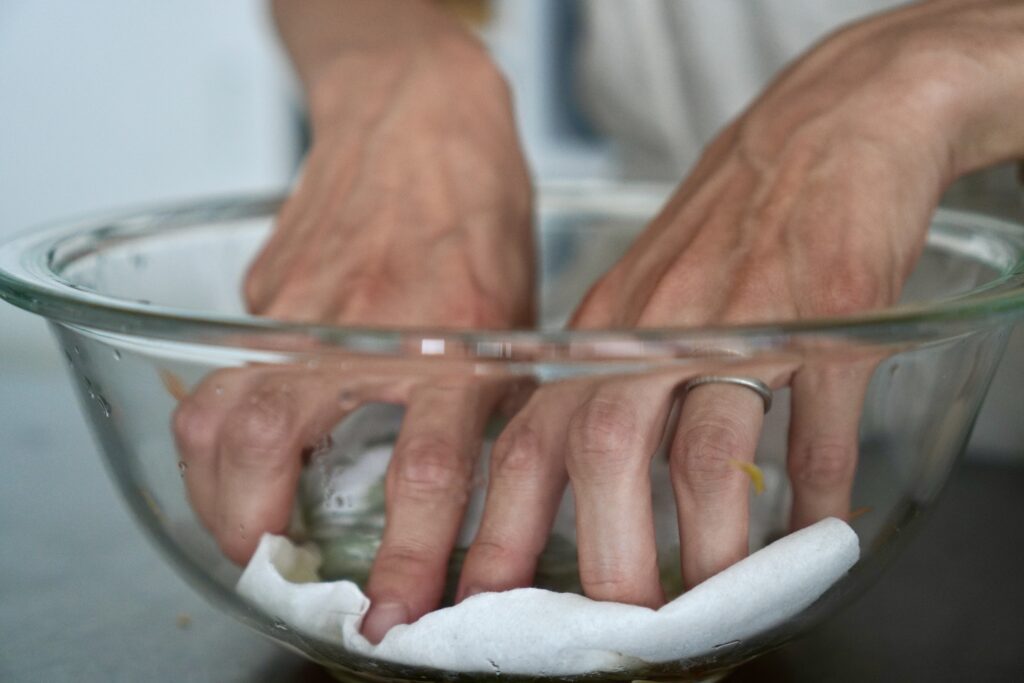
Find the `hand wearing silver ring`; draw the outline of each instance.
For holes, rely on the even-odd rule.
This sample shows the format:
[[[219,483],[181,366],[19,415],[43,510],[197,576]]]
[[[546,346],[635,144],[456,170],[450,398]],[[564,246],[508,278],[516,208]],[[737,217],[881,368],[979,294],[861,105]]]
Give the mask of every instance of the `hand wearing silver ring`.
[[[931,214],[944,191],[957,176],[1024,155],[1024,32],[1024,3],[982,0],[971,2],[913,3],[836,31],[794,62],[708,145],[695,167],[620,259],[596,282],[571,319],[571,328],[596,330],[744,325],[843,316],[893,305],[923,248]],[[534,303],[530,176],[517,140],[512,97],[488,50],[435,3],[277,1],[274,15],[307,93],[315,139],[303,179],[248,278],[245,290],[251,311],[274,317],[349,325],[480,327],[528,327]],[[460,595],[529,585],[566,485],[571,480],[575,497],[580,579],[591,598],[656,606],[661,600],[651,508],[650,468],[685,376],[546,383],[508,425],[492,452],[490,485],[482,527],[464,563]],[[404,418],[403,458],[395,458],[384,538],[366,592],[374,602],[363,631],[374,643],[394,624],[411,622],[437,606],[466,503],[469,426],[487,423],[460,417],[488,407],[479,397],[445,388],[445,402],[432,397]],[[674,433],[667,435],[686,584],[697,584],[745,556],[748,546],[749,483],[734,463],[753,463],[764,423],[765,395],[750,383],[709,381],[688,388]],[[783,373],[755,372],[768,387],[787,387],[789,410],[786,463],[793,494],[790,523],[796,529],[826,517],[848,515],[857,462],[861,411],[875,365],[837,349],[817,350]],[[246,515],[248,530],[280,530],[289,508],[252,495],[253,486],[224,478],[235,493],[227,512]],[[262,443],[258,484],[286,488],[281,462],[299,455]],[[737,362],[690,372],[746,375]],[[279,412],[263,410],[274,427]],[[239,451],[217,448],[216,458]]]
[[[772,406],[772,386],[783,386],[794,370],[793,363],[751,366],[735,362],[727,366],[706,365],[704,373],[678,369],[636,375],[568,380],[546,384],[535,392],[504,429],[491,451],[489,484],[481,526],[463,564],[458,600],[480,592],[529,585],[567,484],[572,484],[576,515],[576,537],[582,585],[588,597],[657,607],[663,604],[652,501],[651,463],[666,438],[670,483],[675,497],[684,583],[693,586],[742,558],[748,547],[749,481],[737,464],[752,463],[765,412]],[[676,404],[680,406],[677,426],[671,415]],[[614,556],[618,567],[604,561]]]
[[[686,382],[681,389],[681,395],[685,396],[691,390],[699,386],[717,383],[738,385],[752,390],[760,396],[764,405],[764,413],[767,414],[771,408],[773,399],[773,392],[765,383],[755,378],[736,377],[730,376],[708,375],[694,378]]]

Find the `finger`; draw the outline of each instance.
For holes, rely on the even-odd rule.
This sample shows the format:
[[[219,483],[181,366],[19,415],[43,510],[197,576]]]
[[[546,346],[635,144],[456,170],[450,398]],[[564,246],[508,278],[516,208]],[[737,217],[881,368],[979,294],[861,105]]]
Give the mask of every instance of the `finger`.
[[[323,240],[314,233],[331,225],[330,217],[334,215],[335,204],[346,197],[353,170],[352,165],[344,162],[344,149],[335,154],[310,154],[294,192],[281,209],[275,228],[247,271],[243,285],[243,292],[250,311],[258,315],[265,315],[273,302],[279,297],[281,288],[289,279],[289,274],[302,271],[301,264],[303,252],[322,253]],[[285,317],[294,318],[284,309]]]
[[[411,397],[386,478],[386,520],[384,533],[366,588],[372,605],[363,622],[362,631],[371,642],[379,642],[390,628],[400,623],[410,623],[439,605],[443,590],[448,560],[458,534],[466,504],[475,460],[479,453],[482,430],[496,400],[483,384],[435,385],[417,390]]]
[[[273,380],[258,387],[242,398],[225,417],[218,440],[217,457],[217,517],[215,534],[224,553],[235,562],[241,564],[249,559],[263,532],[280,533],[287,527],[301,464],[300,454],[305,444],[301,414],[303,397],[294,393],[286,384]]]
[[[528,404],[507,425],[495,443],[491,454],[488,489],[481,524],[464,562],[457,597],[459,601],[477,593],[529,586],[533,581],[538,559],[545,546],[567,482],[567,478],[562,451],[564,444],[564,427],[569,421],[581,388],[567,383],[546,388],[535,393]]]
[[[802,528],[829,516],[845,519],[850,509],[850,497],[858,458],[858,430],[867,388],[875,366],[859,360],[859,363],[807,366],[794,375],[791,385],[791,416],[787,467],[793,491],[793,501],[790,522],[792,530]]]
[[[258,315],[262,314],[274,298],[300,249],[307,245],[304,232],[308,232],[308,218],[312,211],[320,208],[321,201],[317,201],[318,195],[311,187],[310,176],[316,177],[324,172],[317,169],[324,165],[316,158],[311,156],[293,193],[282,205],[275,219],[273,228],[248,268],[243,279],[243,296],[249,311]]]
[[[749,480],[737,463],[752,463],[763,420],[764,405],[760,396],[751,390],[727,384],[709,384],[695,387],[684,398],[670,452],[670,471],[677,504],[683,577],[687,586],[694,586],[745,557],[748,547]]]
[[[357,385],[349,384],[345,376],[287,368],[266,371],[241,394],[223,417],[216,444],[216,478],[214,534],[228,558],[240,564],[248,560],[263,533],[282,533],[288,525],[304,451],[320,440],[346,415],[359,407],[364,398]]]
[[[221,427],[228,412],[262,375],[264,371],[248,368],[241,370],[233,368],[210,373],[192,392],[185,392],[172,415],[172,431],[178,449],[179,465],[190,504],[204,526],[214,534],[216,531],[217,483],[217,468],[216,464],[217,442]],[[175,394],[185,390],[174,382]]]
[[[602,385],[589,393],[574,412],[568,427],[567,469],[575,497],[580,578],[586,595],[594,599],[658,607],[664,600],[658,568],[650,483],[650,461],[660,441],[668,410],[668,397],[657,385],[636,382]]]

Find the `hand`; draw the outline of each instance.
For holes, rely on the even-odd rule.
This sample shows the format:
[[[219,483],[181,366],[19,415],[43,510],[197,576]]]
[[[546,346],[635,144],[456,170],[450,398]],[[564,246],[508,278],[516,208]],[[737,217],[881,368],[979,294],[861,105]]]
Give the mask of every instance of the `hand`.
[[[734,123],[713,141],[694,171],[624,257],[593,287],[572,321],[579,328],[678,327],[842,316],[892,305],[921,250],[931,214],[946,184],[966,171],[1021,153],[1024,141],[1019,61],[1024,45],[1024,14],[1021,3],[931,2],[874,18],[836,34],[793,65]],[[663,436],[678,377],[663,377],[543,386],[508,426],[496,446],[485,514],[461,575],[460,594],[530,585],[540,541],[550,528],[554,505],[568,479],[575,495],[580,572],[585,592],[593,598],[656,606],[662,602],[650,510],[649,459]],[[742,558],[747,552],[747,479],[733,461],[752,462],[762,426],[762,404],[757,395],[742,387],[709,383],[684,397],[675,433],[668,435],[673,487],[677,504],[684,580],[691,587]],[[835,349],[784,369],[749,367],[746,375],[792,388],[788,467],[793,490],[792,528],[799,528],[827,516],[847,517],[856,464],[861,407],[876,360]],[[744,374],[727,365],[714,373]]]
[[[507,86],[479,43],[430,2],[382,0],[290,0],[274,4],[281,32],[307,90],[314,142],[300,183],[280,213],[272,235],[249,270],[243,286],[246,300],[253,313],[283,319],[355,325],[502,329],[533,324],[533,257],[530,179],[517,138]],[[493,383],[462,377],[391,376],[385,383],[327,369],[247,368],[213,373],[180,404],[174,416],[174,430],[187,471],[186,482],[192,506],[232,560],[245,563],[262,534],[286,529],[303,452],[355,407],[338,403],[341,394],[405,404],[408,408],[388,474],[386,531],[366,590],[374,605],[365,622],[366,635],[377,640],[394,623],[414,620],[439,604],[447,562],[465,505],[465,492],[484,422],[505,393]]]
[[[731,374],[757,378],[778,387],[793,369],[791,361],[764,362],[708,360],[639,374],[553,382],[539,389],[507,425],[492,449],[488,490],[479,530],[465,560],[457,596],[460,600],[482,591],[496,591],[531,585],[536,567],[561,502],[567,482],[571,481],[575,506],[580,579],[587,595],[594,599],[618,601],[658,608],[664,601],[655,537],[651,461],[672,421],[673,408],[686,381],[704,374]],[[761,396],[750,391],[729,408],[732,415],[756,408],[760,427]],[[682,462],[674,456],[670,463],[677,485],[689,473],[703,466],[703,461]],[[746,510],[748,480],[741,475],[738,482],[728,475],[727,495],[735,484],[741,516]],[[742,448],[721,455],[723,469],[741,471],[737,464],[752,460]],[[693,419],[687,408],[696,404],[686,401],[679,421]],[[704,480],[709,488],[720,484],[712,479],[710,471]],[[706,523],[717,510],[710,510],[700,518]],[[746,519],[740,527],[746,547]]]
[[[531,324],[533,312],[533,258],[530,179],[518,142],[507,86],[478,43],[446,18],[430,12],[410,19],[407,14],[423,14],[424,3],[401,3],[403,22],[416,21],[416,27],[400,44],[345,48],[321,57],[307,80],[314,142],[300,183],[281,211],[274,232],[250,268],[243,289],[252,312],[276,318],[361,325],[500,328]],[[334,19],[352,24],[356,18],[343,16]],[[384,1],[374,12],[395,4]]]
[[[479,452],[484,425],[494,410],[509,411],[526,384],[505,379],[474,378],[471,367],[414,360],[397,361],[330,357],[310,367],[304,363],[228,368],[211,373],[189,392],[174,375],[162,374],[170,393],[179,401],[172,422],[189,501],[203,525],[213,534],[226,556],[241,565],[250,558],[264,532],[283,533],[290,521],[298,478],[305,456],[348,416],[366,404],[381,403],[406,406],[406,412],[389,475],[388,517],[397,519],[383,545],[385,554],[392,545],[423,544],[442,565],[428,568],[439,571],[442,577],[465,501],[463,494]],[[454,531],[442,522],[453,517]],[[387,571],[376,578],[387,582]]]

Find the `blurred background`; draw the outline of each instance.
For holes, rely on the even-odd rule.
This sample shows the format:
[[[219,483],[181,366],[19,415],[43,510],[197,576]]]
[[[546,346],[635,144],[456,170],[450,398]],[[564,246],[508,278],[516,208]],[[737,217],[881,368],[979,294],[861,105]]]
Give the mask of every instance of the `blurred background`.
[[[146,2],[123,0],[3,0],[0,4],[0,240],[39,224],[98,211],[205,196],[281,190],[292,181],[307,142],[301,99],[260,0]],[[161,679],[192,657],[187,680],[268,680],[311,672],[204,605],[170,574],[128,522],[103,474],[43,323],[9,306],[0,304],[0,464],[0,530],[19,552],[0,552],[0,680],[56,680],[75,677],[133,680],[155,670]],[[853,610],[846,627],[872,631],[882,605],[905,616],[918,636],[910,640],[925,653],[965,641],[954,625],[982,619],[996,632],[1024,636],[1024,600],[1018,587],[998,598],[977,588],[1019,572],[1024,427],[1019,388],[1024,385],[1024,338],[1016,334],[971,443],[968,467],[953,480],[945,526],[928,528],[930,542],[900,561],[899,571]],[[578,55],[600,47],[614,57],[638,48],[626,42],[609,42],[585,44],[578,3],[571,0],[450,2],[476,25],[512,83],[523,141],[537,179],[641,177],[673,181],[709,134],[706,122],[688,127],[685,149],[666,161],[618,131],[601,99],[603,85],[578,70]],[[731,77],[743,63],[757,60],[735,17],[743,3],[680,0],[693,10],[693,36],[716,43],[721,61],[689,86],[711,99],[722,84],[717,111],[735,115],[758,85]],[[800,667],[840,681],[839,670],[868,675],[920,673],[921,669],[903,669],[888,636],[866,634],[860,649],[850,644],[841,623],[824,632],[833,640],[787,649],[775,669],[756,669],[759,676],[800,679]],[[945,203],[1024,220],[1024,194],[1011,166],[959,182]],[[789,14],[806,20],[773,24],[783,3],[764,1],[759,19],[780,64],[818,38],[822,24],[814,2],[787,2]],[[1019,674],[1024,659],[983,636],[968,653]],[[940,605],[923,627],[924,611],[962,590],[967,581],[975,608]],[[839,642],[853,649],[847,662],[839,652],[821,669],[810,667]],[[846,2],[848,18],[865,13],[877,3]],[[936,654],[938,679],[957,665]],[[108,654],[88,660],[81,654],[99,648]],[[758,64],[769,76],[776,64]],[[160,624],[144,626],[155,612]]]

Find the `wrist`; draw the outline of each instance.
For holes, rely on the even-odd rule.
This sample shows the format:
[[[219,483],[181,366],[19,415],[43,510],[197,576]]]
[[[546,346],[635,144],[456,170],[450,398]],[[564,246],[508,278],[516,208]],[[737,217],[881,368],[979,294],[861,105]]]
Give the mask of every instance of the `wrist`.
[[[1015,47],[1016,55],[1011,59],[1008,52],[984,68],[977,69],[977,81],[973,95],[965,103],[955,154],[958,176],[1012,159],[1024,159],[1024,72],[1019,66],[1024,63],[1024,31],[1022,29]]]
[[[316,79],[307,84],[307,102],[314,131],[345,122],[351,125],[369,124],[383,112],[400,87],[409,87],[410,81],[419,80],[425,85],[415,90],[423,100],[417,106],[430,107],[430,100],[436,100],[440,107],[454,104],[449,98],[456,94],[462,99],[508,97],[508,88],[505,79],[482,45],[470,36],[438,35],[422,43],[370,48],[354,47],[342,50],[320,70]]]
[[[1007,30],[992,29],[979,35],[943,24],[910,33],[882,77],[891,106],[903,128],[939,160],[947,183],[967,173],[1007,160],[1024,157],[1024,72],[1019,66],[1024,62],[1024,27]]]
[[[351,41],[340,44],[303,78],[313,129],[332,124],[362,112],[367,116],[375,116],[399,87],[408,85],[411,80],[422,81],[426,87],[416,89],[420,96],[428,98],[447,98],[456,90],[460,97],[507,95],[508,89],[504,78],[483,44],[457,21],[429,3],[422,3],[430,6],[422,17],[404,15],[404,21],[382,41]]]

